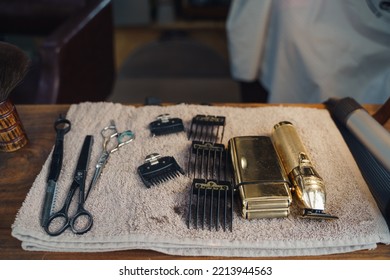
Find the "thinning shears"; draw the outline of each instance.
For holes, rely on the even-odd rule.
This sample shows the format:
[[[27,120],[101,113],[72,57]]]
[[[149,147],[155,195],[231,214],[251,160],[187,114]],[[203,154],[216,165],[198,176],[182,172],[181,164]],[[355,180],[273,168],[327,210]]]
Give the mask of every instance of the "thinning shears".
[[[56,236],[62,234],[69,226],[73,232],[77,234],[83,234],[90,230],[93,224],[93,219],[91,213],[84,209],[85,195],[85,185],[90,154],[93,141],[93,136],[90,135],[86,136],[82,147],[72,183],[63,206],[59,211],[51,215],[44,227],[45,231],[52,236]],[[72,216],[69,215],[69,210],[73,197],[77,189],[79,195],[76,213]]]
[[[52,154],[51,163],[49,169],[49,173],[47,179],[47,184],[42,212],[41,221],[41,226],[44,227],[53,211],[55,199],[57,183],[61,170],[62,166],[64,145],[64,136],[70,131],[71,127],[71,122],[67,119],[60,115],[58,119],[54,122],[54,128],[56,132],[56,136],[54,149]]]
[[[110,154],[115,152],[119,150],[123,146],[129,143],[135,139],[135,134],[131,130],[127,130],[122,132],[118,132],[114,121],[111,119],[110,126],[104,127],[101,131],[101,135],[103,138],[103,142],[102,151],[98,161],[95,167],[95,171],[94,173],[89,187],[85,198],[86,200],[92,188],[96,185],[97,181],[101,174],[103,169],[107,162]]]

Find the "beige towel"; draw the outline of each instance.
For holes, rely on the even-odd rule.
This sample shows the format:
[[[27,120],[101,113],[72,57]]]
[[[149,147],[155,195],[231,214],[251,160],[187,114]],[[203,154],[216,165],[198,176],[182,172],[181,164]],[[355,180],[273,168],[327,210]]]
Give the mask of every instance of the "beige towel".
[[[94,227],[85,235],[75,235],[69,230],[56,237],[49,237],[39,224],[51,155],[42,167],[17,216],[12,229],[12,235],[22,241],[23,248],[27,250],[96,252],[135,249],[149,249],[176,255],[241,256],[295,256],[339,253],[375,248],[377,243],[390,243],[390,232],[373,199],[343,139],[326,110],[306,108],[277,106],[254,108],[240,108],[187,105],[135,107],[109,103],[82,103],[70,107],[67,117],[72,121],[72,129],[65,137],[65,152],[63,166],[58,185],[57,210],[61,206],[70,185],[83,140],[88,133],[95,136],[87,180],[88,184],[101,150],[102,141],[100,130],[109,124],[111,119],[115,121],[119,131],[130,129],[136,133],[136,139],[111,156],[95,188],[91,193],[85,206],[94,216]],[[168,156],[174,156],[181,167],[186,168],[190,143],[185,132],[152,138],[147,125],[162,113],[168,113],[173,117],[181,118],[188,130],[193,115],[200,114],[225,115],[227,119],[223,143],[235,136],[252,135],[269,135],[274,124],[284,120],[291,121],[296,127],[327,187],[327,212],[340,217],[334,221],[324,221],[300,219],[296,207],[292,207],[292,214],[287,218],[253,220],[249,221],[240,217],[237,207],[233,223],[233,232],[187,229],[186,218],[191,180],[187,175],[148,189],[142,183],[136,172],[137,167],[143,163],[146,155],[156,152]]]

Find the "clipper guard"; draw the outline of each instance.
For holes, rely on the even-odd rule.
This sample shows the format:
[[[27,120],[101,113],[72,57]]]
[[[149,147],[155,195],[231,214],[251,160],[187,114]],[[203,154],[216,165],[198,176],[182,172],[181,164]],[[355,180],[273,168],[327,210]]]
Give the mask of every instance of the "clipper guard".
[[[201,115],[197,115],[192,119],[188,137],[188,139],[200,141],[204,141],[214,143],[222,143],[226,121],[226,118],[223,116]]]
[[[149,128],[153,136],[157,136],[169,134],[176,133],[184,131],[184,126],[182,120],[179,118],[172,118],[167,114],[162,114],[164,115],[159,115],[156,119],[156,121],[154,121],[149,124]]]
[[[184,171],[179,165],[176,161],[174,157],[168,156],[164,156],[164,157],[157,153],[154,153],[147,156],[144,164],[138,167],[137,171],[143,182],[147,188],[166,182],[180,176],[180,174],[184,175]]]
[[[188,217],[188,228],[203,229],[207,227],[211,230],[214,229],[218,231],[221,227],[225,232],[229,227],[232,232],[233,222],[234,189],[230,179],[230,174],[227,151],[224,145],[209,142],[193,141],[191,146],[189,158],[188,170],[188,174],[193,176],[189,200]]]

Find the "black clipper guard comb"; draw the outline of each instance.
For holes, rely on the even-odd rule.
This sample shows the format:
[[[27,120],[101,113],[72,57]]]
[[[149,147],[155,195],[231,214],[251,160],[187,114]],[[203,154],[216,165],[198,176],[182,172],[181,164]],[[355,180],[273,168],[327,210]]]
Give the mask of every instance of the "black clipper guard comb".
[[[180,176],[180,174],[184,174],[184,170],[179,166],[174,157],[168,156],[163,157],[157,153],[149,154],[145,159],[145,163],[138,167],[137,171],[142,180],[146,187],[151,188],[149,187],[154,186],[175,178],[176,177]]]
[[[232,185],[229,181],[218,181],[202,179],[194,179],[191,188],[189,209],[188,218],[188,229],[192,226],[196,229],[200,227],[204,230],[207,222],[210,231],[214,225],[217,232],[222,227],[224,231],[229,227],[231,232],[233,227],[233,215],[234,191]]]
[[[153,136],[157,136],[174,133],[180,132],[184,131],[184,126],[182,120],[179,118],[171,118],[170,119],[169,114],[164,114],[158,116],[156,121],[151,122],[149,125],[150,130]]]
[[[221,143],[224,135],[224,131],[226,119],[224,116],[200,115],[196,115],[191,122],[190,130],[188,135],[188,139],[201,141],[205,141],[215,143]]]
[[[234,190],[230,178],[230,166],[228,163],[228,154],[223,144],[217,144],[209,142],[193,141],[191,147],[188,169],[188,173],[193,175],[193,179],[190,194],[188,214],[188,228],[194,227],[197,230],[200,226],[203,230],[207,224],[210,231],[214,228],[218,231],[222,227],[224,231],[229,227],[232,232],[233,220]]]

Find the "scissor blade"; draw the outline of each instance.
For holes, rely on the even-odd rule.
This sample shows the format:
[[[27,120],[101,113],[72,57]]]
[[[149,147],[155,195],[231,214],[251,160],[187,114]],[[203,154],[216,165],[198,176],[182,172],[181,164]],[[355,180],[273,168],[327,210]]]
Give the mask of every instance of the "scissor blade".
[[[75,175],[76,178],[78,172],[83,172],[87,170],[90,157],[91,150],[93,142],[93,136],[89,135],[88,134],[85,138],[80,154],[77,165]]]
[[[57,181],[58,177],[59,177],[62,165],[63,153],[63,139],[57,139],[56,142],[52,155],[50,166],[49,168],[48,181],[53,180],[53,181]]]
[[[92,178],[88,189],[86,193],[85,199],[86,201],[88,197],[90,192],[92,189],[96,184],[105,165],[108,160],[110,153],[104,150],[100,157],[97,164],[96,164],[94,173]]]
[[[53,211],[55,201],[56,183],[54,180],[49,180],[47,184],[44,201],[44,205],[42,211],[41,222],[41,226],[44,227],[48,221],[49,218]]]

